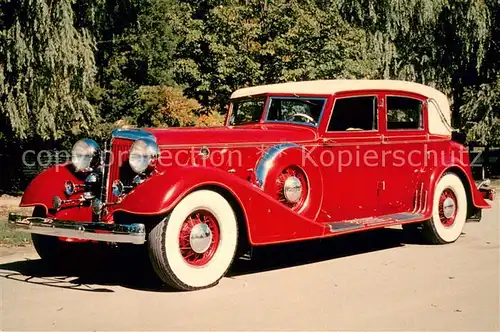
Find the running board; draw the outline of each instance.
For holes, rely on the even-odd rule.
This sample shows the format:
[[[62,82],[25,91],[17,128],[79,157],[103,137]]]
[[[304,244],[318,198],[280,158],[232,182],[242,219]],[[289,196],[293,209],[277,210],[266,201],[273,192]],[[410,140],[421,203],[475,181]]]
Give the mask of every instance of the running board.
[[[331,233],[336,233],[356,230],[366,228],[373,228],[390,226],[424,219],[424,215],[408,212],[404,212],[384,216],[364,218],[334,222],[328,223],[329,228]]]

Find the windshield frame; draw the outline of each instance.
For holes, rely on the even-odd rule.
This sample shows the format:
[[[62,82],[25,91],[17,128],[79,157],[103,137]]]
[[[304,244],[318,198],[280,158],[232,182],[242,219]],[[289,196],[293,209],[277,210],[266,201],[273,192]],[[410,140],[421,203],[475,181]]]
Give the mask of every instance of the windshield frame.
[[[267,123],[271,124],[276,123],[287,123],[297,125],[303,125],[315,128],[319,128],[327,106],[330,96],[324,95],[314,95],[306,94],[302,95],[292,94],[261,94],[259,95],[253,95],[230,100],[229,109],[225,123],[226,126],[240,126],[260,124]],[[278,99],[319,100],[323,100],[324,102],[316,125],[309,123],[298,121],[271,120],[267,120],[272,99]],[[262,115],[259,121],[231,125],[230,120],[234,110],[234,103],[252,99],[265,99]]]

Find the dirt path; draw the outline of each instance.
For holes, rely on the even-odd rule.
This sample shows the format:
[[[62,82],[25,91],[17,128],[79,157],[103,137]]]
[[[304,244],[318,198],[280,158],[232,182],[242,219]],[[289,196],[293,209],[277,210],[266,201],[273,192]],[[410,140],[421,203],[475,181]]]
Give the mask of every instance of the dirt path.
[[[0,195],[0,221],[3,221],[7,219],[8,214],[12,212],[15,213],[21,213],[30,214],[32,210],[32,208],[21,208],[20,209],[19,204],[21,200],[21,197],[16,197],[8,195]]]

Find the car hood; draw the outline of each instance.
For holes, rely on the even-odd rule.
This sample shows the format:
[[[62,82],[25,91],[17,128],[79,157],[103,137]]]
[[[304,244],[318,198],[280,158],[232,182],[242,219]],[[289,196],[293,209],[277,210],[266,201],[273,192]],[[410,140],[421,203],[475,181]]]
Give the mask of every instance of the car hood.
[[[211,145],[221,145],[240,143],[253,143],[260,144],[284,142],[299,142],[312,141],[316,139],[316,129],[314,128],[301,125],[285,124],[261,124],[257,125],[246,125],[231,127],[215,127],[193,128],[176,128],[144,129],[156,137],[158,145],[198,145],[202,144]]]

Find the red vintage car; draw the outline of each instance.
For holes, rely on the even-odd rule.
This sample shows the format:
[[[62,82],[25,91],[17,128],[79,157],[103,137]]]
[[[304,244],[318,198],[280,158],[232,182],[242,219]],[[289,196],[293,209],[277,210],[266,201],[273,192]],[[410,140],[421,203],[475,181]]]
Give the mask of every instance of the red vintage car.
[[[438,244],[451,243],[458,239],[467,220],[479,218],[481,210],[491,207],[484,199],[493,199],[494,191],[484,182],[477,184],[472,177],[467,149],[452,139],[449,102],[445,95],[430,87],[410,82],[378,80],[330,80],[290,83],[244,88],[232,93],[225,126],[216,128],[122,129],[113,131],[110,146],[101,147],[91,139],[80,140],[73,147],[71,162],[49,168],[35,178],[26,190],[20,206],[35,206],[33,217],[10,215],[10,221],[15,227],[32,233],[34,245],[42,259],[55,260],[81,241],[136,244],[148,246],[152,266],[165,283],[182,290],[192,290],[213,286],[224,276],[234,259],[252,247],[322,238],[396,225]]]

